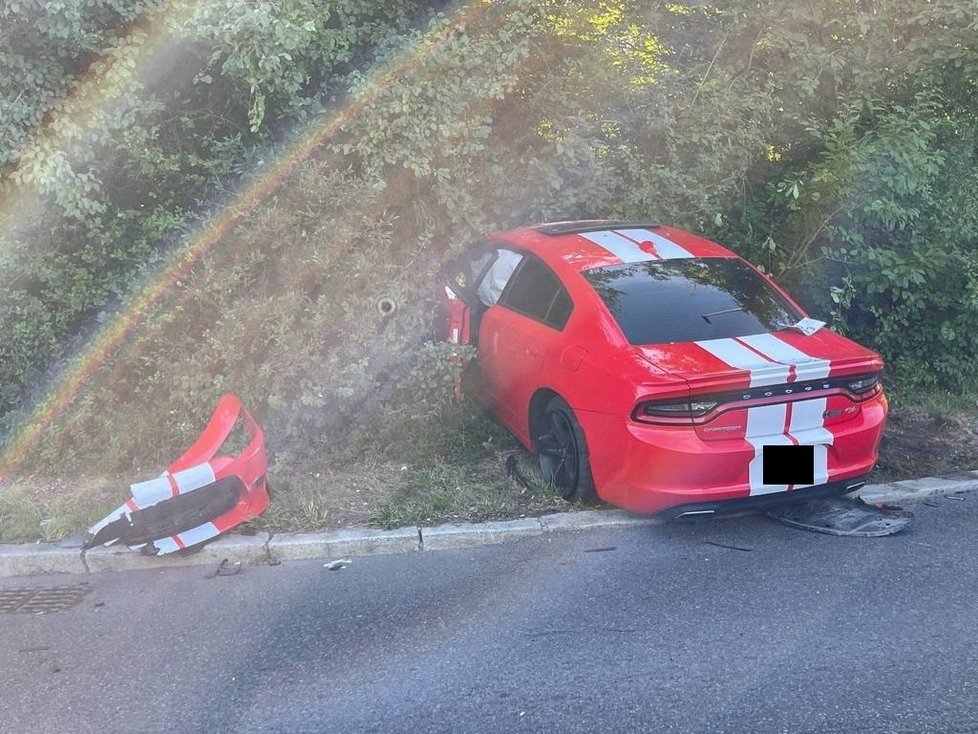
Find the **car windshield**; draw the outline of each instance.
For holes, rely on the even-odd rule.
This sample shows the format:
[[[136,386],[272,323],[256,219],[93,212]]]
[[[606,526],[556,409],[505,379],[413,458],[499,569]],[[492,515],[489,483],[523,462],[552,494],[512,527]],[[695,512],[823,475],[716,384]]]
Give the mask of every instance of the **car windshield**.
[[[796,322],[803,316],[744,261],[733,258],[703,258],[644,262],[596,268],[583,273],[610,310],[629,342],[636,345],[684,342],[741,336],[775,331]]]

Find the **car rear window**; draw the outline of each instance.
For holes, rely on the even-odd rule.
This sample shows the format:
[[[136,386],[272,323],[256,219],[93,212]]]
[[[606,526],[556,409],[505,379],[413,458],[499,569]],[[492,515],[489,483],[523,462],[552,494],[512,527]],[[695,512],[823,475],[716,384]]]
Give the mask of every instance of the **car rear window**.
[[[702,258],[644,262],[591,269],[582,273],[607,305],[629,342],[633,344],[657,344],[734,337],[775,331],[798,321],[803,316],[745,262],[734,258]]]

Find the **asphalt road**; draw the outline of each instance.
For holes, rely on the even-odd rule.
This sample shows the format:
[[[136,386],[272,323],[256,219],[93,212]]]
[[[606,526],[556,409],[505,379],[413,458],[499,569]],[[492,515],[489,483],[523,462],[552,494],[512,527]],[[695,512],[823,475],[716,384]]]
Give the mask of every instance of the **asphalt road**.
[[[916,522],[902,535],[877,539],[838,538],[798,531],[756,516],[706,524],[634,528],[536,538],[486,548],[355,559],[349,568],[328,572],[319,561],[246,569],[236,576],[204,578],[211,569],[193,567],[88,576],[92,591],[72,610],[39,615],[0,613],[0,732],[521,732],[978,732],[978,533],[978,494],[961,501],[939,499],[937,507],[915,504]],[[0,580],[0,588],[76,583],[80,576]]]

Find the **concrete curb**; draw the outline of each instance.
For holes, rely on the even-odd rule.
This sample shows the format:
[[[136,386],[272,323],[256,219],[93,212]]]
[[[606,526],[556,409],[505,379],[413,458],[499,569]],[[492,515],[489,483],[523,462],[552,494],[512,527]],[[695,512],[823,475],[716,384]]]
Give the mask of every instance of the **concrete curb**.
[[[258,565],[296,560],[320,559],[325,560],[376,554],[397,554],[473,547],[556,533],[634,526],[653,526],[662,524],[662,520],[637,516],[622,510],[610,509],[558,513],[539,517],[487,523],[449,524],[432,527],[409,527],[386,531],[367,528],[355,528],[322,533],[231,535],[223,537],[188,556],[147,557],[124,547],[101,547],[82,552],[80,541],[65,541],[59,544],[0,545],[0,577],[63,573],[95,573],[194,565],[217,565],[223,560],[244,565]],[[867,486],[855,494],[868,502],[902,502],[978,490],[978,470],[942,476]]]
[[[239,563],[243,565],[258,565],[269,561],[268,551],[269,533],[260,533],[255,535],[229,535],[203,547],[200,551],[184,556],[145,556],[124,546],[95,547],[80,554],[88,572],[93,573],[159,568],[177,565],[217,565],[226,558],[229,563]]]
[[[310,559],[338,559],[348,556],[382,554],[402,554],[421,550],[420,533],[417,527],[407,527],[388,531],[360,528],[323,533],[309,533],[273,535],[268,543],[269,561],[274,562]],[[211,547],[219,546],[216,541]]]
[[[420,528],[423,550],[439,550],[470,547],[500,543],[515,538],[543,535],[543,528],[540,520],[536,518],[505,521],[470,524],[448,524],[427,528]]]
[[[978,471],[971,471],[939,476],[874,485],[868,485],[856,493],[866,502],[893,502],[924,499],[930,497],[978,490]]]
[[[19,576],[52,573],[86,573],[88,570],[83,561],[80,549],[67,548],[49,544],[9,545],[0,545],[0,576]]]

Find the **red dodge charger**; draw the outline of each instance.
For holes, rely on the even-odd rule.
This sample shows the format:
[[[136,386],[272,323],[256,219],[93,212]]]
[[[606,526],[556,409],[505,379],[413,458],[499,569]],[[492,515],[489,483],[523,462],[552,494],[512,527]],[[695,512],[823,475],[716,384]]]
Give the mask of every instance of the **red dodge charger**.
[[[451,266],[441,292],[447,340],[477,346],[477,358],[468,366],[475,396],[531,450],[537,453],[543,473],[565,499],[603,500],[639,513],[678,517],[719,513],[856,490],[875,463],[888,409],[880,381],[881,357],[810,318],[783,290],[746,261],[716,243],[678,229],[661,225],[581,220],[524,227],[496,234],[468,248]]]

